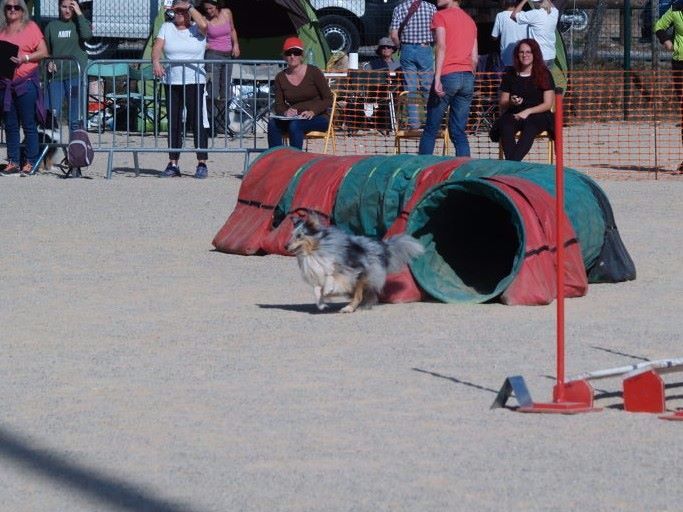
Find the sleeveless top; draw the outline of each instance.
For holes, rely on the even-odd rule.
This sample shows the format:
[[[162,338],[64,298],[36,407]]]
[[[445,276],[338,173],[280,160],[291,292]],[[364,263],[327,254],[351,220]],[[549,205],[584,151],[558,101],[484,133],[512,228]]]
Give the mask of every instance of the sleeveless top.
[[[230,21],[225,22],[227,23],[217,25],[209,23],[207,30],[207,49],[223,52],[232,52],[232,25]]]

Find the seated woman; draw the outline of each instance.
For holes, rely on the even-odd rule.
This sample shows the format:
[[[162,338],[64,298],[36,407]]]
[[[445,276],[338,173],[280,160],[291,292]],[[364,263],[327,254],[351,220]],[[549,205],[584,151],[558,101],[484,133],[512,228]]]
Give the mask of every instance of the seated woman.
[[[396,47],[390,37],[381,37],[375,52],[377,56],[369,61],[367,65],[363,65],[363,69],[376,70],[386,69],[390,71],[397,71],[400,67],[400,62],[394,60],[392,55],[396,52]]]
[[[290,37],[285,40],[283,51],[287,66],[284,70],[278,73],[275,78],[275,100],[273,108],[274,115],[270,118],[268,126],[268,141],[269,147],[282,145],[284,133],[288,135],[290,145],[302,149],[305,134],[311,131],[323,131],[327,130],[329,122],[327,111],[332,105],[332,93],[322,72],[317,67],[303,62],[304,48],[302,41],[297,37]]]
[[[544,131],[553,131],[553,118],[552,109],[555,97],[553,79],[543,60],[540,48],[534,39],[523,39],[517,43],[514,52],[514,68],[505,73],[501,81],[499,106],[501,115],[493,129],[498,128],[505,158],[507,160],[521,161],[531,148],[536,135]],[[518,141],[514,135],[518,132],[522,132]]]

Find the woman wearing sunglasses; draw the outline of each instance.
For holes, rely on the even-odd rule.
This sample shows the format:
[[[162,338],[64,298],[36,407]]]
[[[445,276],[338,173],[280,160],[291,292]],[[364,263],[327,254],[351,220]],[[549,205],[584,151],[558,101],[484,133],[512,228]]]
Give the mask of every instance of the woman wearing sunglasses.
[[[81,74],[86,70],[88,57],[83,47],[83,42],[89,40],[92,36],[91,28],[76,0],[59,0],[59,19],[49,22],[45,30],[45,38],[49,52],[54,57],[75,57],[80,66]],[[48,70],[51,75],[48,90],[48,107],[56,118],[60,118],[64,96],[68,97],[69,118],[69,129],[74,130],[80,126],[78,99],[80,86],[79,69],[72,60],[61,60],[56,62],[52,61],[48,63]]]
[[[390,37],[382,37],[379,41],[376,51],[377,57],[370,60],[364,69],[377,70],[384,70],[395,71],[400,68],[400,62],[394,60],[393,56],[397,48]]]
[[[18,53],[9,59],[15,67],[11,75],[0,77],[0,96],[3,100],[2,116],[5,125],[8,163],[3,172],[5,174],[31,174],[39,157],[39,142],[37,128],[37,114],[43,122],[45,117],[38,73],[39,63],[48,54],[43,35],[37,24],[29,20],[25,0],[0,0],[1,13],[0,20],[0,40],[8,42],[18,47]],[[23,129],[26,141],[26,160],[22,163],[20,149],[20,123]]]
[[[304,45],[298,37],[290,37],[285,40],[283,47],[283,54],[288,66],[275,76],[275,99],[273,110],[276,115],[270,118],[268,126],[268,139],[269,147],[280,146],[283,142],[283,135],[287,133],[291,146],[302,149],[305,134],[311,131],[326,131],[329,123],[327,112],[332,105],[332,93],[324,76],[320,69],[303,61]]]
[[[168,140],[169,148],[181,148],[183,144],[183,132],[192,130],[194,137],[194,147],[200,149],[196,154],[198,162],[194,177],[200,179],[208,177],[207,163],[208,153],[199,148],[207,148],[207,135],[203,117],[203,103],[206,74],[203,63],[206,46],[207,19],[186,0],[174,0],[172,4],[173,21],[164,23],[160,29],[152,50],[153,73],[165,83],[165,93],[169,123],[168,132]],[[180,177],[181,173],[178,164],[180,152],[171,150],[169,154],[169,163],[159,177]],[[163,54],[171,63],[165,67],[160,63]],[[186,112],[187,131],[183,126],[183,110]]]

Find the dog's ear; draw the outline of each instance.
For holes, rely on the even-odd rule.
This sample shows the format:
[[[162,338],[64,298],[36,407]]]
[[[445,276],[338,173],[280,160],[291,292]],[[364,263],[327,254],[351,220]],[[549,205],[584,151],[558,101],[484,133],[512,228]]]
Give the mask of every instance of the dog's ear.
[[[321,225],[321,221],[319,215],[315,212],[310,212],[306,217],[306,226],[315,230],[319,230],[322,226]]]

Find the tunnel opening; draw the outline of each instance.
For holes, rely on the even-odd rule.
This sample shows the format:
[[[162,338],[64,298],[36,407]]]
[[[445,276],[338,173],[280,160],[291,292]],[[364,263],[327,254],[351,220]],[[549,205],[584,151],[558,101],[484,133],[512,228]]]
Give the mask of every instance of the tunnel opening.
[[[495,187],[485,182],[464,180],[457,182],[444,183],[430,190],[416,206],[409,219],[407,231],[421,241],[427,250],[424,255],[410,265],[415,278],[425,291],[435,298],[448,302],[485,302],[501,294],[514,277],[523,260],[525,242],[522,220],[515,206],[505,194]]]

